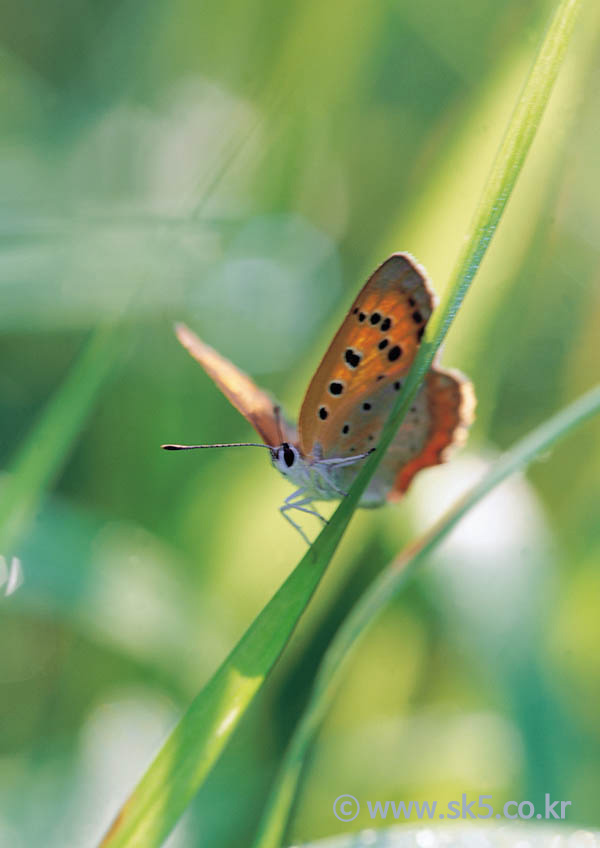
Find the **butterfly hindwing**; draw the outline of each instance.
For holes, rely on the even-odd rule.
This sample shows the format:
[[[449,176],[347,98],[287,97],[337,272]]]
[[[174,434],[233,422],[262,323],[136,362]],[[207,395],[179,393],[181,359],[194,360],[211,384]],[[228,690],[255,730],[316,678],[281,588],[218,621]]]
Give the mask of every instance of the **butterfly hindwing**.
[[[426,376],[424,382],[379,467],[369,487],[372,494],[385,497],[389,500],[396,500],[402,496],[418,471],[445,461],[451,449],[464,443],[468,429],[474,417],[475,399],[471,382],[458,371],[433,367]]]
[[[396,500],[404,494],[415,474],[420,470],[440,463],[446,460],[450,449],[463,443],[469,426],[472,422],[475,403],[471,382],[458,371],[442,369],[435,366],[428,373],[393,441],[380,464],[361,503],[364,507],[381,505],[386,500]],[[351,466],[343,470],[338,481],[343,490],[347,490],[358,472],[358,466]],[[382,428],[375,433],[374,443],[376,444]]]
[[[427,420],[426,433],[419,451],[407,461],[396,462],[397,451],[402,450],[405,437],[402,425],[382,464],[384,472],[388,465],[394,472],[394,485],[388,493],[388,500],[398,499],[405,492],[414,476],[419,470],[444,462],[451,448],[460,446],[465,442],[468,429],[473,421],[476,402],[471,382],[457,370],[433,367],[426,376],[422,392],[425,396],[425,404]]]
[[[358,295],[311,381],[302,406],[299,421],[300,449],[304,456],[321,458],[344,457],[366,452],[375,445],[393,404],[394,398],[411,366],[427,322],[435,305],[434,294],[428,285],[425,273],[408,254],[394,254],[375,271]]]
[[[265,443],[274,446],[279,444],[283,441],[294,442],[296,438],[295,432],[282,418],[278,418],[275,411],[277,407],[270,395],[259,387],[244,373],[228,360],[198,338],[185,324],[179,323],[175,328],[178,340],[199,363],[229,400],[254,428]]]

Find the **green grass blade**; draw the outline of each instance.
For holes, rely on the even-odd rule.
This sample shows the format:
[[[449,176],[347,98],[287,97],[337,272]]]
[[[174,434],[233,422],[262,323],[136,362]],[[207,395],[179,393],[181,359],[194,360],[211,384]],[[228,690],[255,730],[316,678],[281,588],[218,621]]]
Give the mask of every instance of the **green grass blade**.
[[[413,366],[386,424],[377,450],[368,459],[329,523],[292,573],[259,615],[204,689],[198,694],[122,809],[102,843],[103,848],[152,848],[162,843],[211,769],[242,716],[279,656],[326,569],[369,481],[390,444],[458,310],[497,226],[516,181],[555,81],[581,0],[561,0],[511,119],[445,297],[430,323]]]
[[[352,653],[377,617],[402,588],[407,580],[466,514],[510,475],[524,468],[587,419],[600,412],[600,384],[546,421],[503,454],[477,484],[455,503],[429,530],[383,571],[349,613],[325,654],[317,674],[312,695],[292,738],[263,816],[254,848],[279,848],[294,800],[307,751],[336,693]]]
[[[61,467],[90,410],[98,392],[114,361],[115,349],[115,329],[102,328],[95,331],[62,385],[48,404],[37,423],[17,452],[8,469],[8,474],[0,490],[0,553],[7,555],[26,529],[40,499]]]

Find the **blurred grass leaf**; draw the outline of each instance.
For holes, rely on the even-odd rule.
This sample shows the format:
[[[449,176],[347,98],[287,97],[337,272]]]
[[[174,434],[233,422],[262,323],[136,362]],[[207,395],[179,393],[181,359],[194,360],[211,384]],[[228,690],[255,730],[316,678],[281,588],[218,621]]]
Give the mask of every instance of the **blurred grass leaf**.
[[[0,490],[0,552],[9,553],[27,527],[44,492],[48,487],[64,462],[70,448],[80,432],[101,386],[113,366],[117,347],[115,343],[116,330],[111,327],[102,327],[95,331],[62,385],[51,399],[39,420],[18,450],[8,469],[8,475]]]
[[[173,827],[213,766],[238,723],[280,655],[327,567],[362,495],[402,421],[458,310],[500,220],[533,139],[559,70],[581,0],[560,0],[509,124],[443,301],[433,316],[414,364],[385,427],[377,450],[368,459],[329,523],[295,569],[261,612],[224,662],[194,700],[119,813],[101,844],[105,848],[150,848],[161,844]]]

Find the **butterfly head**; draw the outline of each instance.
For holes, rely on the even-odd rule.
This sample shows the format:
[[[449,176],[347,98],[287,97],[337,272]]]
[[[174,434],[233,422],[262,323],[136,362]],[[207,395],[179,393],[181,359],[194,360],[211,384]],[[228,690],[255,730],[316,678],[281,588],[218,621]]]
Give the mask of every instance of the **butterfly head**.
[[[280,446],[271,449],[271,457],[273,465],[283,474],[286,476],[293,468],[299,464],[300,455],[298,449],[294,446],[286,442],[282,442]]]
[[[303,490],[305,495],[313,491],[316,497],[317,491],[314,486],[315,476],[319,477],[318,470],[310,460],[304,457],[298,447],[283,440],[279,446],[270,448],[272,464],[289,482]]]

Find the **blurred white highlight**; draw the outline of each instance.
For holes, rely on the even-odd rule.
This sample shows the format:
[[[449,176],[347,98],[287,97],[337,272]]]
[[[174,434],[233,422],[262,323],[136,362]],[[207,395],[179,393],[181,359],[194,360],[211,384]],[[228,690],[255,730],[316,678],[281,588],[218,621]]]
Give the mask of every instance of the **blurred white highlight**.
[[[446,606],[481,631],[488,634],[505,632],[531,616],[533,606],[550,599],[553,590],[554,563],[551,532],[534,489],[523,475],[513,475],[489,494],[462,519],[431,558],[426,570],[434,582]],[[482,478],[489,469],[491,463],[481,456],[462,455],[446,465],[426,472],[417,479],[407,503],[412,510],[415,524],[420,532],[431,526],[461,495]]]
[[[141,687],[114,690],[91,711],[82,730],[80,756],[80,788],[69,824],[68,837],[72,845],[94,845],[141,776],[177,719],[177,710],[170,700],[150,690]],[[182,848],[187,843],[185,821],[180,823],[165,844],[171,848]]]
[[[7,597],[11,595],[20,587],[23,582],[23,573],[21,561],[18,557],[13,556],[8,565],[6,558],[0,555],[0,589],[5,586],[3,594]]]

